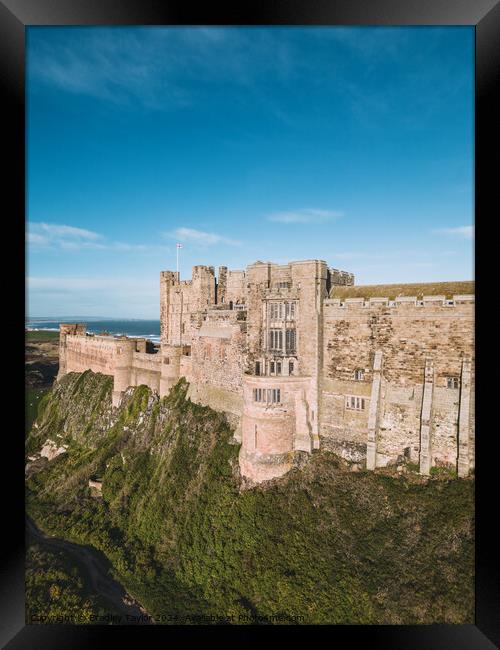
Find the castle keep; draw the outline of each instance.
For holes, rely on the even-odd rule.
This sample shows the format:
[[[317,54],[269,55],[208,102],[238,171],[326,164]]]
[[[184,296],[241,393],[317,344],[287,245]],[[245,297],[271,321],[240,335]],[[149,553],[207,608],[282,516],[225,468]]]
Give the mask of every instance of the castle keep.
[[[450,295],[405,295],[404,285],[395,295],[377,295],[369,286],[361,297],[352,274],[330,268],[321,260],[306,260],[283,265],[256,262],[243,271],[232,271],[220,266],[216,279],[214,267],[194,266],[191,281],[181,281],[178,272],[164,271],[160,277],[161,342],[159,347],[144,339],[90,335],[83,324],[61,324],[59,376],[88,369],[114,376],[113,404],[117,406],[126,387],[145,384],[163,397],[182,376],[188,380],[190,399],[227,413],[241,442],[240,467],[242,474],[256,483],[282,475],[292,467],[294,452],[325,448],[369,469],[407,461],[417,464],[421,473],[428,474],[434,465],[455,466],[460,477],[468,475],[474,466],[474,296],[469,293]]]

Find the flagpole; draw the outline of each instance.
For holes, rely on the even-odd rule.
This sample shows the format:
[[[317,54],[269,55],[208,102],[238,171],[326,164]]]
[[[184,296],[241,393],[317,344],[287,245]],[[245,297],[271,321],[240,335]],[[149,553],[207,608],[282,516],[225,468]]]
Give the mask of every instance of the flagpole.
[[[176,268],[179,279],[180,279],[179,272],[179,249],[181,249],[183,247],[181,243],[177,242],[179,243],[176,243],[176,252],[177,268]]]

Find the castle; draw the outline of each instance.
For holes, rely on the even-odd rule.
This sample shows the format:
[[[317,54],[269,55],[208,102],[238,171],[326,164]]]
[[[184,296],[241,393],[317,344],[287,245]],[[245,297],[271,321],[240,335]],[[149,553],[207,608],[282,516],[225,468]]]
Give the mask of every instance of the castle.
[[[453,466],[460,476],[467,476],[474,468],[474,295],[405,295],[404,284],[395,296],[376,296],[366,286],[366,295],[360,297],[352,274],[331,268],[321,259],[280,264],[257,262],[238,272],[219,266],[217,278],[213,267],[194,266],[191,281],[180,280],[179,272],[164,271],[160,275],[161,342],[159,347],[144,339],[90,335],[83,324],[60,325],[60,377],[66,373],[90,370],[114,376],[113,405],[117,406],[126,387],[145,384],[163,397],[182,376],[188,380],[190,399],[226,413],[241,444],[239,461],[242,475],[256,483],[283,475],[292,467],[296,453],[322,448],[331,450],[354,464],[372,469],[406,461],[418,465],[420,473],[427,475],[433,466]]]

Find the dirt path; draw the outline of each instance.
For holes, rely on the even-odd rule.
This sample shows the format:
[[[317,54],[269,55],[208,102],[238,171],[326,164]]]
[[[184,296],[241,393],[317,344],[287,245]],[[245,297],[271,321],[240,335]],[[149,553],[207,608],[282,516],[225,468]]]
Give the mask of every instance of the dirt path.
[[[38,543],[46,547],[65,551],[69,554],[78,559],[85,568],[91,590],[107,599],[123,617],[122,624],[149,624],[153,623],[152,619],[137,601],[130,605],[124,604],[123,599],[127,594],[124,588],[109,573],[107,560],[101,558],[94,549],[62,539],[49,537],[39,530],[35,524],[30,518],[26,516],[26,529],[28,536]]]

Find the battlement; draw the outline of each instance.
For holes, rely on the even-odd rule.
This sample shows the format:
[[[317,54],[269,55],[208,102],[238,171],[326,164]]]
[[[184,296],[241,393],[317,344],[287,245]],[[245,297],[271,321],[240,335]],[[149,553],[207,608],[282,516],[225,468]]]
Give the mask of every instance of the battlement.
[[[344,271],[339,270],[334,268],[329,268],[330,278],[330,286],[350,286],[354,285],[354,274]]]
[[[401,284],[360,285],[342,286],[336,286],[332,287],[329,297],[333,299],[357,298],[362,297],[366,299],[377,297],[388,297],[389,300],[394,300],[400,297],[415,296],[420,300],[425,296],[442,296],[447,299],[452,299],[453,296],[466,295],[472,295],[475,293],[474,288],[474,281],[451,281],[446,282],[409,283]]]
[[[400,296],[394,299],[387,297],[369,297],[333,298],[326,299],[324,302],[325,309],[332,308],[353,309],[369,309],[377,307],[387,307],[393,309],[414,307],[420,309],[441,307],[450,308],[466,305],[473,305],[475,302],[475,295],[454,295],[451,299],[447,299],[444,295],[433,295],[429,296],[424,296],[420,299],[416,296]]]
[[[63,337],[67,335],[85,335],[87,327],[85,323],[64,323],[60,325],[60,336]]]

